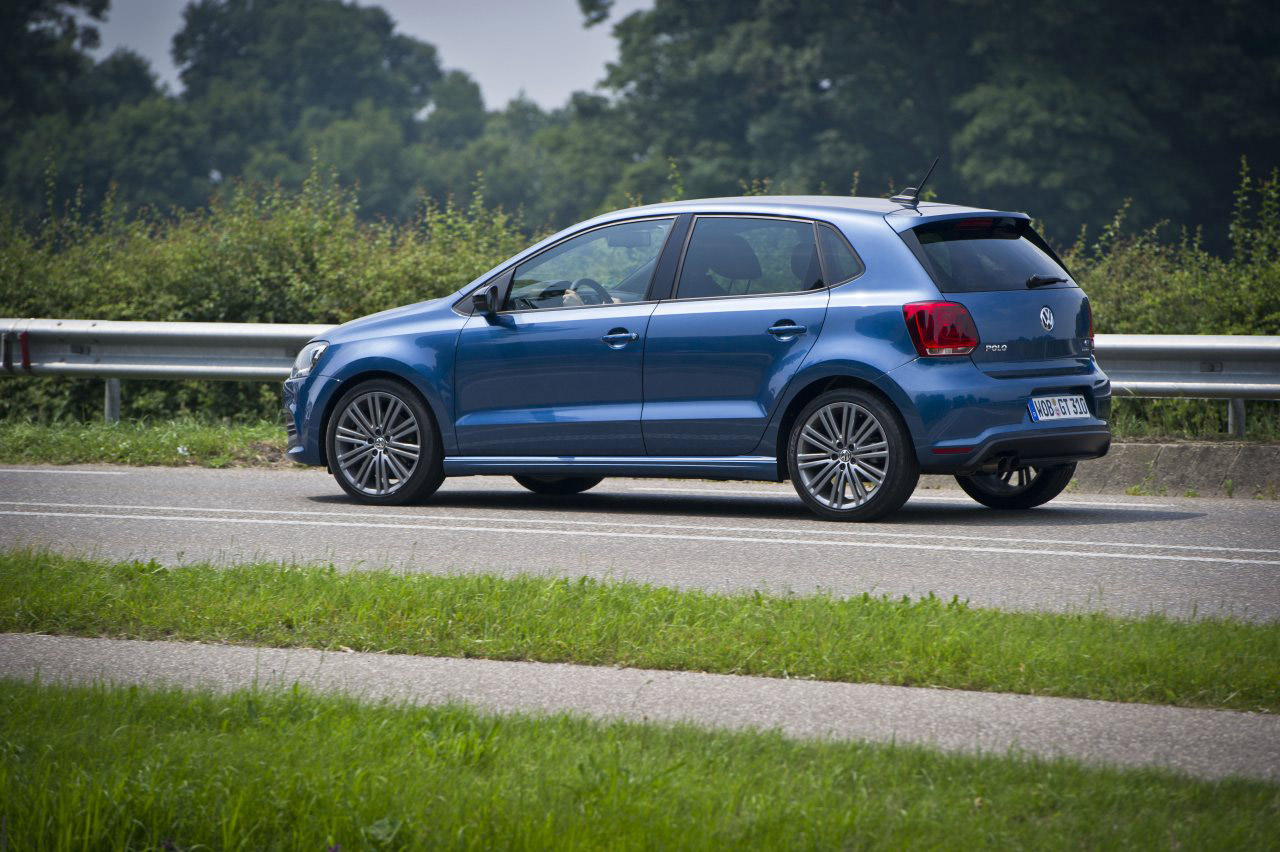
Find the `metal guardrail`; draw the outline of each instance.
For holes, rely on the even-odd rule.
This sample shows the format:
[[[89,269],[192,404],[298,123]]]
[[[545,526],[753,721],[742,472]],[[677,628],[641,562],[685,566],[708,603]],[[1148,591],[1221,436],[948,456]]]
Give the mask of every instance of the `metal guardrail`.
[[[106,378],[245,380],[275,380],[287,377],[296,354],[307,341],[333,327],[329,325],[238,323],[138,322],[84,320],[0,319],[0,369],[9,374],[50,375]]]
[[[287,376],[296,353],[307,341],[328,331],[333,326],[294,324],[133,322],[86,320],[0,319],[0,373],[91,377],[115,380],[115,409],[118,413],[118,378],[241,380],[278,380]],[[1207,335],[1097,335],[1095,355],[1111,379],[1115,396],[1214,398],[1234,400],[1231,407],[1232,433],[1243,434],[1243,399],[1280,399],[1280,337]],[[109,415],[113,407],[111,383],[105,400]]]
[[[1097,335],[1095,353],[1100,365],[1112,380],[1113,392],[1116,396],[1252,399],[1280,399],[1280,336],[1178,335],[1107,335]]]

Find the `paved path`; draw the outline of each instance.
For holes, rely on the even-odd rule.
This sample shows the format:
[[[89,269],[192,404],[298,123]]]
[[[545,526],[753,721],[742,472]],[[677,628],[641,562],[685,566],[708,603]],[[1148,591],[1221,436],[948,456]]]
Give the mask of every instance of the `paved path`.
[[[157,642],[0,634],[0,677],[65,682],[99,682],[176,685],[224,690],[297,684],[320,690],[423,703],[459,701],[492,711],[567,712],[602,718],[665,723],[685,721],[720,728],[779,729],[790,736],[923,744],[953,751],[1005,754],[1011,750],[1045,757],[1062,756],[1105,765],[1162,767],[1203,778],[1242,776],[1280,782],[1280,716],[1018,695],[570,665]]]
[[[958,491],[919,491],[905,509],[882,523],[836,525],[810,516],[787,484],[611,479],[580,497],[552,498],[531,494],[504,476],[450,479],[428,504],[413,507],[373,508],[351,503],[323,471],[98,467],[0,468],[0,547],[31,545],[90,555],[155,558],[170,564],[196,560],[233,561],[257,558],[332,563],[348,568],[392,566],[421,571],[527,572],[640,580],[660,585],[721,591],[756,590],[957,596],[978,605],[1027,610],[1097,609],[1119,613],[1163,612],[1186,618],[1232,613],[1255,621],[1280,619],[1280,503],[1244,500],[1065,495],[1041,509],[1019,513],[986,510]]]

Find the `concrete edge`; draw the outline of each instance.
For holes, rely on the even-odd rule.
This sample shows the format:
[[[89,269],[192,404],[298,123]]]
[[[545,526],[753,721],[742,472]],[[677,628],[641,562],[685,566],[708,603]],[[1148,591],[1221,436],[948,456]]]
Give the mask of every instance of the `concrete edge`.
[[[1280,444],[1186,442],[1182,443],[1148,443],[1126,442],[1113,444],[1107,457],[1079,463],[1068,493],[1099,494],[1127,494],[1135,496],[1217,497],[1273,500],[1280,499]],[[951,476],[921,476],[921,488],[946,490],[957,487]]]
[[[1101,766],[1163,769],[1202,779],[1241,777],[1280,782],[1280,715],[1007,694],[574,665],[125,640],[0,633],[0,677],[51,682],[157,685],[226,690],[299,686],[371,699],[405,700],[416,704],[465,703],[490,712],[565,713],[599,719],[652,723],[692,723],[718,729],[777,730],[790,737],[923,745],[958,753],[1066,758]]]

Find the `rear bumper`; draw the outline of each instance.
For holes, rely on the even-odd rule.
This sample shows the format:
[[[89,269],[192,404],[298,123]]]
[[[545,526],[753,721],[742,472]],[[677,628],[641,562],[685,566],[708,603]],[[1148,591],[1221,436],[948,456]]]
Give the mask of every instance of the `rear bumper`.
[[[1110,446],[1110,382],[1092,359],[1076,361],[1070,373],[1002,378],[990,375],[977,368],[971,360],[958,358],[927,361],[921,358],[883,376],[878,383],[897,405],[910,432],[922,472],[937,474],[969,473],[1011,465],[1053,465],[1105,456]],[[1079,394],[1085,397],[1090,415],[1056,423],[1031,421],[1027,405],[1031,397],[1056,394]]]
[[[1097,426],[1039,429],[1029,433],[992,436],[968,453],[951,455],[943,461],[936,462],[928,472],[955,473],[964,474],[1029,466],[1049,466],[1086,460],[1104,456],[1109,450],[1111,439],[1110,429],[1106,425]]]

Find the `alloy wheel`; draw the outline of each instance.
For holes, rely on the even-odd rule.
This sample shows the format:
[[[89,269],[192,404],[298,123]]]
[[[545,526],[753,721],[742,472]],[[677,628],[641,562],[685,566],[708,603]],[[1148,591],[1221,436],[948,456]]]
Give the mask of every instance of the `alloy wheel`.
[[[975,482],[993,494],[998,495],[1014,495],[1024,492],[1035,483],[1040,472],[1037,467],[1025,466],[992,474],[978,474],[971,476]]]
[[[796,464],[799,479],[810,496],[822,505],[835,510],[846,510],[861,506],[874,497],[890,473],[888,445],[883,425],[867,408],[852,402],[835,401],[814,411],[802,427],[797,443]]]
[[[387,496],[398,492],[412,476],[419,463],[422,450],[421,426],[411,409],[395,395],[382,391],[372,391],[355,397],[341,411],[334,435],[336,453],[335,462],[347,482],[359,492],[374,496]]]

